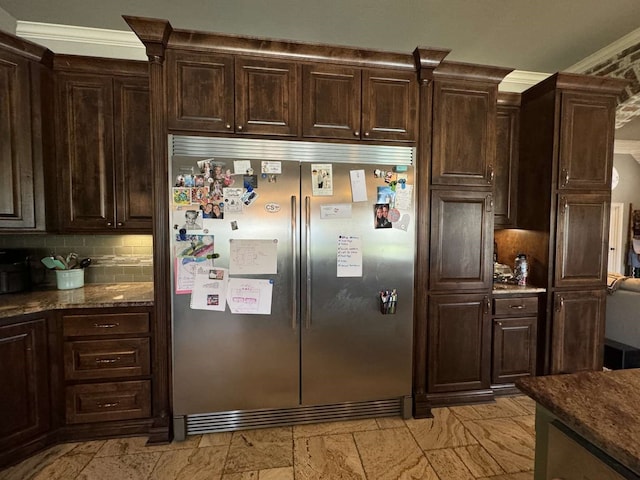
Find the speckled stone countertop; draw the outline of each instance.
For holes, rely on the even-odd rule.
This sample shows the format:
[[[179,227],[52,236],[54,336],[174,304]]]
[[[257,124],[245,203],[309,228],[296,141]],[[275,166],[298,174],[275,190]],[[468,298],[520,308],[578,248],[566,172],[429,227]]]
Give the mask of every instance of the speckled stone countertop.
[[[494,283],[493,285],[492,294],[495,296],[506,296],[522,294],[538,293],[542,293],[546,292],[546,289],[529,285],[524,286],[520,286],[512,284],[502,283]]]
[[[628,369],[604,372],[583,372],[572,374],[522,378],[515,383],[521,390],[561,420],[564,424],[609,455],[636,473],[640,473],[640,387],[640,369]]]
[[[86,284],[81,288],[66,290],[53,289],[0,295],[0,318],[12,317],[17,315],[35,313],[60,309],[133,306],[153,306],[153,282],[132,282],[130,283],[106,284]]]

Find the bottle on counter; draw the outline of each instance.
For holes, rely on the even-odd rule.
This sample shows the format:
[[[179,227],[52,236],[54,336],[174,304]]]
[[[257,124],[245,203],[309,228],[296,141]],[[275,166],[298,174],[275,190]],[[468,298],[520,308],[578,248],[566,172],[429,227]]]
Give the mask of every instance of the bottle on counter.
[[[516,279],[519,286],[527,286],[528,268],[528,264],[526,254],[520,253],[516,256],[515,263],[514,274]]]

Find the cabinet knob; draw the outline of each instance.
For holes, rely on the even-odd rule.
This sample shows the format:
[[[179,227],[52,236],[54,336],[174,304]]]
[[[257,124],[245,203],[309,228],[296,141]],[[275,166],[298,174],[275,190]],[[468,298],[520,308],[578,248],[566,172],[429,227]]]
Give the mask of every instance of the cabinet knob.
[[[225,125],[226,129],[231,129],[231,124],[227,124]]]
[[[360,136],[360,132],[356,130],[355,132],[354,130],[354,136],[358,137]]]
[[[238,131],[242,131],[243,130],[243,126],[242,125],[238,125],[237,128]]]
[[[369,137],[370,135],[370,134],[368,131],[364,133],[365,138],[366,137]]]
[[[120,227],[124,225],[123,224],[122,222],[118,222],[117,225],[118,226]]]
[[[493,166],[494,165],[489,165],[488,168],[488,182],[489,184],[493,184],[495,176],[495,172]]]
[[[562,169],[561,173],[562,177],[562,186],[567,186],[569,181],[569,173],[567,169]]]
[[[112,222],[107,222],[107,226],[110,226],[108,227],[112,226]]]

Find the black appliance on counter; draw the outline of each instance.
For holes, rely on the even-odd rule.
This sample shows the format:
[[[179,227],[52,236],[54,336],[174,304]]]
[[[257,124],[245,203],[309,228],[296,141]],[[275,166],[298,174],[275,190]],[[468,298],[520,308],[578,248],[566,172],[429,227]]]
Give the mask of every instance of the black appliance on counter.
[[[28,251],[21,249],[0,249],[0,294],[11,293],[23,291],[30,289],[31,285],[30,266],[30,257]]]

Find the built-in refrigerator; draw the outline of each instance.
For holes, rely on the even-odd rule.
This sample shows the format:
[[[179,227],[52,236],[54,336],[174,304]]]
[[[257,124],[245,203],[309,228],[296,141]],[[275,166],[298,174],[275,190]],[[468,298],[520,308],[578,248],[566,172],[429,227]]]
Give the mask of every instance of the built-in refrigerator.
[[[180,439],[189,434],[340,419],[411,414],[413,295],[415,242],[414,181],[413,173],[414,147],[404,147],[265,140],[170,136],[169,180],[173,207],[169,215],[173,260],[172,339],[173,343],[172,382],[175,437]],[[225,295],[215,296],[216,310],[199,309],[193,300],[198,285],[190,285],[189,270],[197,265],[212,269],[211,279],[221,270],[226,280],[264,281],[263,311],[231,310],[231,304],[223,305]],[[184,254],[186,241],[205,238],[205,254],[196,259]],[[251,269],[252,256],[272,256],[270,274],[260,266],[254,274]],[[187,230],[183,222],[187,210],[196,210],[195,224]],[[218,219],[204,213],[209,201],[217,205]],[[226,298],[238,300],[227,287]]]

